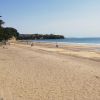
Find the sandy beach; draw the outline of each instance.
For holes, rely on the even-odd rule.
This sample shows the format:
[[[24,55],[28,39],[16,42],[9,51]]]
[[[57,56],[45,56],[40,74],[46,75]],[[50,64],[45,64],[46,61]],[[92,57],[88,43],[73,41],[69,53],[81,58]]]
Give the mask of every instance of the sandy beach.
[[[70,45],[64,46],[60,45],[57,49],[54,44],[45,44],[41,43],[41,44],[36,43],[31,47],[30,45],[18,44],[12,44],[4,49],[1,45],[0,48],[0,100],[100,100],[100,47],[96,46],[90,46]]]

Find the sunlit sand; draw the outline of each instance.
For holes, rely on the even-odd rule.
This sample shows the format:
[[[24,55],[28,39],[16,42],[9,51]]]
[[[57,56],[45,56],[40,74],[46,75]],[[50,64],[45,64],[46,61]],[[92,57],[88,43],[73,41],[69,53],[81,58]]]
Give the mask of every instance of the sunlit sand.
[[[4,49],[5,48],[0,47],[0,98],[3,98],[3,100],[100,100],[100,52],[90,51],[88,50],[86,46],[85,47],[73,46],[66,46],[62,48],[61,47],[57,48],[54,47],[54,45],[45,45],[43,44],[39,45],[35,45],[32,47],[29,45],[15,44],[11,45]],[[83,50],[84,47],[87,50]]]

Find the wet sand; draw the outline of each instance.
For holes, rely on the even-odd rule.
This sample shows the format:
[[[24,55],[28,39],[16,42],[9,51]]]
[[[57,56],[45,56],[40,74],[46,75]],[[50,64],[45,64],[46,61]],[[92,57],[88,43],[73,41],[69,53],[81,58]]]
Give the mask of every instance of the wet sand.
[[[3,98],[3,100],[100,100],[100,52],[98,51],[94,51],[99,47],[81,46],[67,46],[56,48],[52,45],[42,44],[35,44],[32,48],[30,45],[14,44],[13,44],[4,49],[4,48],[0,47],[0,99]]]

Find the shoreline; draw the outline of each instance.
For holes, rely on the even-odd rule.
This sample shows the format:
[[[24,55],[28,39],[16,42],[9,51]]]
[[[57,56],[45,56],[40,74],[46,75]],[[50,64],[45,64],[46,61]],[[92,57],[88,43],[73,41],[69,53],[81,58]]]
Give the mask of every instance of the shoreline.
[[[41,41],[27,40],[19,40],[21,41],[17,41],[21,43],[27,43],[25,44],[29,43],[27,44],[35,43],[48,44],[52,44],[56,45],[56,44],[65,46],[69,45],[76,46],[85,46],[96,47],[100,47],[100,43],[81,43],[67,42],[51,42],[45,41]]]
[[[86,45],[72,45],[68,44],[68,45],[61,44],[57,44],[58,46],[58,48],[56,47],[56,43],[50,43],[44,42],[46,43],[36,42],[32,42],[33,44],[33,46],[31,47],[31,43],[29,44],[28,44],[25,42],[27,46],[29,46],[30,47],[33,49],[37,49],[49,52],[62,54],[67,55],[73,56],[86,58],[90,59],[94,59],[95,60],[100,61],[100,47],[98,46],[92,45],[94,46]],[[20,43],[17,44],[21,44],[21,42],[24,47],[24,45],[21,41]]]

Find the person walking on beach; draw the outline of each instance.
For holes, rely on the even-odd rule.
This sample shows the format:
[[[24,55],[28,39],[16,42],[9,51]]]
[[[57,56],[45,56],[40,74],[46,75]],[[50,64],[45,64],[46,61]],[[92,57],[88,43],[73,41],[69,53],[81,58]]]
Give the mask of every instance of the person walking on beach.
[[[56,48],[58,48],[59,47],[57,41],[56,42]]]
[[[57,43],[56,46],[57,49],[59,47]]]
[[[31,47],[34,46],[34,43],[31,43]]]
[[[3,48],[7,48],[7,43],[4,39],[2,42],[3,46]]]

